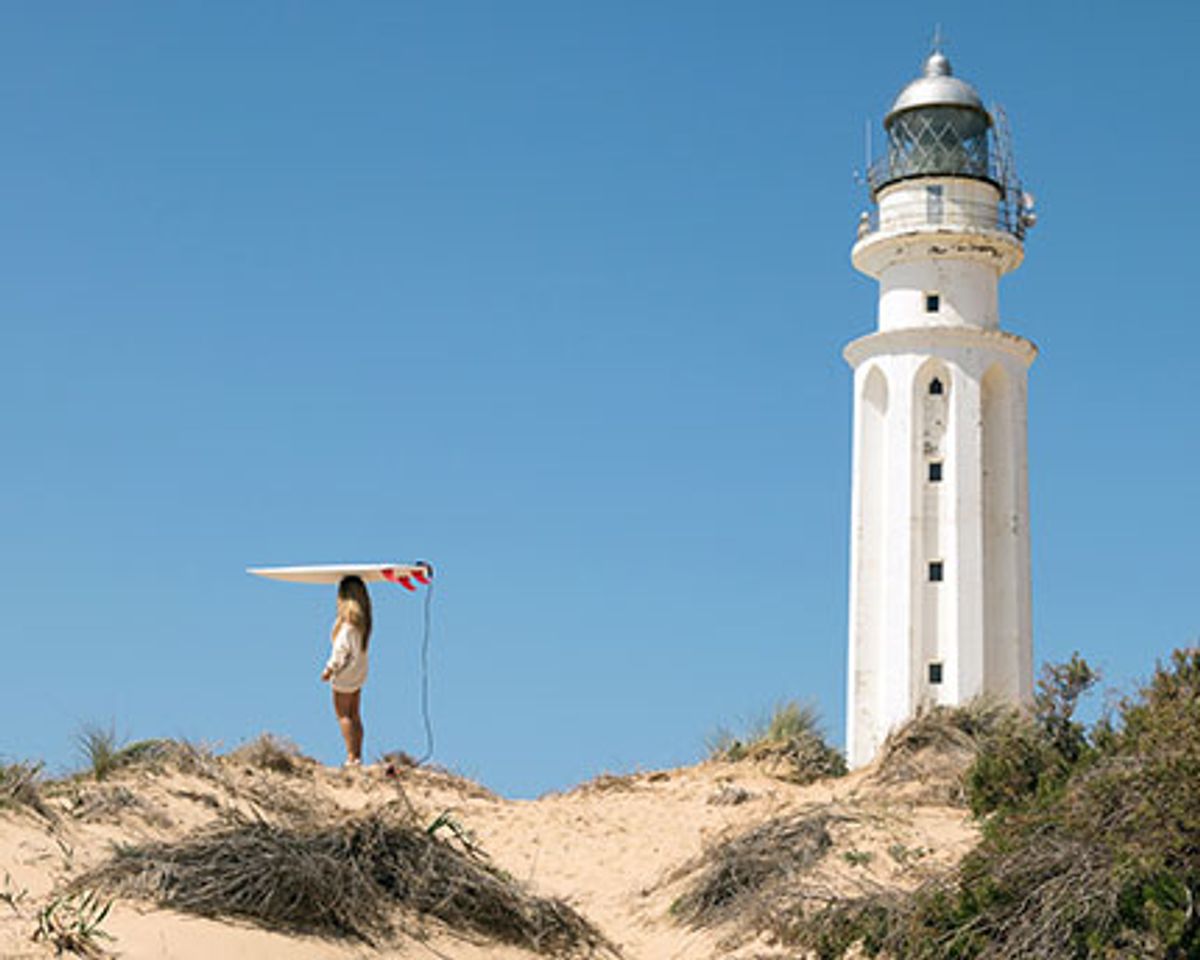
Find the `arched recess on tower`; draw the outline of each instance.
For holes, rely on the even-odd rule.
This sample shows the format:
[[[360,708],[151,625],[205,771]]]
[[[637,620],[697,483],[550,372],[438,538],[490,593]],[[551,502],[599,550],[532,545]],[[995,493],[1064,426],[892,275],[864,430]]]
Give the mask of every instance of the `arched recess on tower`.
[[[983,554],[984,644],[984,664],[983,687],[986,693],[1013,700],[1019,699],[1021,691],[1021,633],[1019,591],[1021,575],[1022,520],[1018,513],[1019,491],[1017,419],[1013,377],[1003,363],[995,362],[987,369],[981,381]]]
[[[911,569],[923,572],[910,583],[912,619],[909,673],[912,705],[931,706],[940,702],[944,687],[931,681],[930,665],[943,664],[953,668],[953,593],[930,581],[929,571],[934,564],[940,564],[943,578],[955,578],[956,572],[948,563],[945,535],[951,529],[947,483],[955,465],[948,462],[948,433],[953,407],[951,396],[957,385],[947,364],[936,356],[926,360],[916,371],[912,384],[913,444],[911,488],[913,528]]]
[[[876,701],[883,686],[883,626],[886,584],[884,576],[887,480],[887,424],[889,408],[889,390],[886,376],[878,366],[872,365],[862,378],[858,410],[858,446],[855,466],[857,490],[854,539],[855,567],[852,634],[850,650],[851,703],[847,746],[852,756],[869,758],[879,745],[874,739],[879,728],[884,704]]]
[[[920,457],[936,457],[944,455],[943,442],[948,425],[950,412],[949,398],[953,387],[951,372],[947,365],[939,358],[929,358],[918,368],[913,381],[913,408],[917,415],[915,419],[916,439]]]

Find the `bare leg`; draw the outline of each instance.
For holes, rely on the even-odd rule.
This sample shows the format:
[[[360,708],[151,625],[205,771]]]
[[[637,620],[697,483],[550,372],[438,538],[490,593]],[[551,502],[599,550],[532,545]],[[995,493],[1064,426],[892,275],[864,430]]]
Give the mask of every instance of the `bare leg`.
[[[361,689],[351,693],[333,692],[334,708],[346,747],[348,762],[360,763],[362,755],[363,731],[360,711]]]

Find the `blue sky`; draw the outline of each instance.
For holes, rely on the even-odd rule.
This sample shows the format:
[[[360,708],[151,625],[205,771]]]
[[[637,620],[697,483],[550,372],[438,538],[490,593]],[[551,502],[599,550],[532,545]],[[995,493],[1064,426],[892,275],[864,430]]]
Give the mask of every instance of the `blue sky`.
[[[956,71],[1008,110],[1020,168],[1041,209],[1024,267],[1002,285],[1001,317],[1042,349],[1031,375],[1030,448],[1037,661],[1083,652],[1125,690],[1174,647],[1197,640],[1200,443],[1196,396],[1200,331],[1195,314],[1200,8],[1186,3],[1013,5],[935,3],[443,2],[11,4],[0,5],[0,443],[0,586],[4,602],[0,755],[70,769],[81,724],[113,724],[123,737],[180,736],[232,746],[267,729],[334,763],[341,745],[318,672],[327,652],[331,592],[249,578],[246,565],[426,557],[438,567],[431,677],[438,760],[513,796],[531,796],[596,774],[694,761],[714,727],[747,721],[785,697],[816,703],[840,743],[844,704],[851,394],[841,347],[873,327],[875,285],[850,268],[865,131],[917,70],[939,21]],[[420,747],[418,599],[377,589],[373,676],[364,696],[368,754]]]

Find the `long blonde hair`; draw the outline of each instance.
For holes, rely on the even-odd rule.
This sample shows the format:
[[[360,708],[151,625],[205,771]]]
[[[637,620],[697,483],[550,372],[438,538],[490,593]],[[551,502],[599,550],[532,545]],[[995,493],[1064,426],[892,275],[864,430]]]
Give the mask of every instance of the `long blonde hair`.
[[[338,585],[337,598],[337,613],[332,631],[335,636],[342,623],[348,623],[360,633],[363,651],[367,650],[372,628],[372,611],[369,593],[363,580],[359,576],[351,575],[342,579]]]

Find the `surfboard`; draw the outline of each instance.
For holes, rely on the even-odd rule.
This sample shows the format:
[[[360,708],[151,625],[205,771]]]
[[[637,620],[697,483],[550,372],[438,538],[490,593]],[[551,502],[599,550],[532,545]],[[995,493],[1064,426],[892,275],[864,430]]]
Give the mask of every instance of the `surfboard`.
[[[356,575],[366,582],[389,582],[398,584],[409,590],[416,590],[414,583],[428,584],[432,575],[432,567],[424,563],[356,563],[352,564],[340,564],[247,568],[248,573],[273,580],[311,584],[337,584],[346,576]]]

